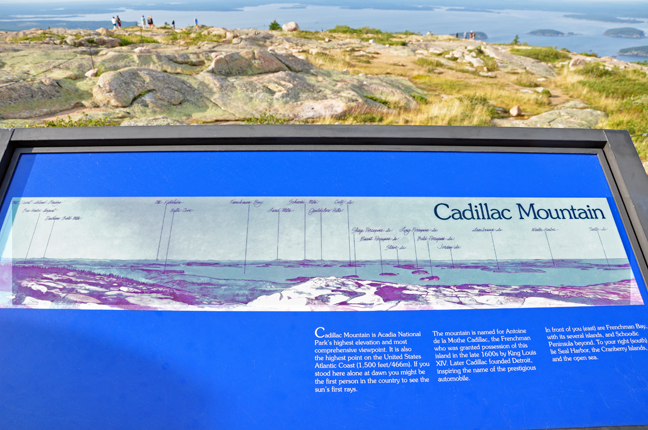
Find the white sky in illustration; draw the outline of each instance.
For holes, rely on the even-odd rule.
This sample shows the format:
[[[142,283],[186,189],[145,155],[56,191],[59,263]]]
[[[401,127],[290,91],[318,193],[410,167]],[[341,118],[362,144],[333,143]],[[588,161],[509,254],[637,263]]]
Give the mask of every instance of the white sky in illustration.
[[[452,251],[455,260],[494,260],[493,241],[499,259],[550,259],[549,244],[555,259],[592,259],[627,258],[606,199],[561,198],[557,199],[499,198],[419,198],[251,197],[164,198],[30,198],[20,200],[12,226],[10,213],[4,223],[0,240],[4,244],[3,259],[72,258],[138,260],[164,260],[168,256],[169,260],[244,260],[247,241],[247,261],[273,261],[277,256],[277,213],[271,209],[292,209],[281,213],[279,231],[279,259],[301,261],[304,257],[304,204],[289,204],[290,200],[318,200],[315,204],[306,204],[306,259],[349,260],[348,216],[351,228],[365,230],[355,234],[355,253],[357,260],[379,260],[381,248],[383,259],[396,259],[396,252],[389,245],[399,247],[400,260],[415,260],[415,255],[411,229],[434,229],[438,231],[417,233],[416,249],[420,260],[427,260],[427,242],[420,237],[446,238],[429,242],[431,259],[450,260],[449,250],[439,249],[438,244],[460,246]],[[597,207],[604,212],[606,219],[592,220],[519,220],[516,203],[549,209]],[[489,208],[510,209],[511,220],[439,220],[433,213],[439,202],[463,210],[470,204],[488,203]],[[250,206],[248,227],[248,204],[231,204],[241,200],[263,202]],[[366,240],[377,235],[397,240],[382,241]],[[367,228],[391,230],[383,233],[366,232]],[[321,215],[316,212],[308,216],[309,210],[330,209]],[[474,228],[502,230],[491,232],[474,232]],[[348,214],[346,202],[354,201]],[[450,214],[449,210],[443,207],[443,214]],[[179,204],[165,202],[180,200]]]

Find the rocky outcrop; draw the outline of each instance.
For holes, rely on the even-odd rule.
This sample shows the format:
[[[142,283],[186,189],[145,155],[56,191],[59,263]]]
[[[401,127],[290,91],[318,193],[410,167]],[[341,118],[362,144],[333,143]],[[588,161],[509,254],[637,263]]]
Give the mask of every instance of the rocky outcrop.
[[[578,102],[572,102],[572,103],[560,106],[553,110],[539,115],[533,116],[526,120],[516,120],[512,121],[506,120],[493,120],[494,125],[509,127],[559,128],[580,128],[589,129],[595,127],[607,118],[607,114],[603,112],[591,109],[582,109],[581,106],[588,106]]]
[[[557,76],[554,70],[547,64],[534,59],[515,55],[507,52],[499,47],[491,45],[484,45],[482,49],[485,53],[496,60],[500,69],[505,70],[518,70],[527,71],[535,75],[550,78]]]
[[[177,77],[145,68],[129,68],[123,70],[102,74],[93,90],[93,99],[100,105],[120,108],[130,106],[136,98],[142,97],[150,93],[155,93],[147,98],[163,101],[172,105],[179,105],[185,98],[184,93],[195,91],[192,87]]]
[[[48,77],[37,81],[20,83],[0,87],[0,118],[7,119],[24,119],[53,114],[81,106],[81,102],[84,98],[80,91],[72,85],[66,83],[62,84]]]
[[[238,52],[218,53],[211,64],[205,71],[218,75],[225,76],[245,76],[284,71],[289,69],[273,55],[266,51],[256,50],[245,50]]]

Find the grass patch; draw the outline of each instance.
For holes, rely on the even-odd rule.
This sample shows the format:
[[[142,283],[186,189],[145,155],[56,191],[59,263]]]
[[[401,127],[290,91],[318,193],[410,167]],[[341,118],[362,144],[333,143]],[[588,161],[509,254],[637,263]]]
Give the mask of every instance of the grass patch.
[[[423,67],[433,67],[431,68],[438,67],[442,67],[443,63],[435,59],[419,58],[418,58],[413,62],[416,64]]]
[[[608,70],[596,63],[588,63],[575,73],[564,72],[561,76],[554,80],[569,96],[583,101],[589,104],[592,108],[606,112],[609,116],[607,120],[599,125],[600,128],[623,129],[628,130],[634,142],[639,155],[642,160],[648,159],[648,135],[643,135],[648,133],[648,78],[643,71],[633,70],[622,70],[615,68]]]
[[[47,39],[53,38],[59,40],[64,40],[65,38],[64,36],[47,32],[38,35],[30,36],[25,36],[17,38],[16,41],[33,41],[31,42],[39,41],[43,41]]]
[[[88,114],[84,114],[84,116],[78,119],[74,120],[68,115],[68,119],[59,118],[52,120],[45,120],[43,127],[92,127],[115,126],[120,125],[116,121],[104,118],[94,119],[90,118]]]
[[[430,101],[427,98],[419,94],[413,93],[409,95],[413,98],[419,103],[422,104],[426,104]]]
[[[383,121],[385,117],[381,114],[375,113],[364,113],[360,114],[349,115],[344,118],[345,122],[350,123],[360,124],[373,123],[379,123]]]
[[[133,35],[115,35],[114,37],[120,39],[120,46],[126,46],[134,44],[147,43],[160,43],[155,39],[147,36]]]
[[[535,88],[540,87],[536,79],[533,75],[526,74],[522,74],[517,77],[513,82],[516,85],[528,88]]]
[[[608,70],[597,63],[588,63],[578,72],[586,79],[579,81],[579,84],[608,97],[622,99],[631,98],[635,96],[639,96],[648,95],[648,79],[645,73],[634,70],[627,71],[616,68]]]
[[[327,32],[332,33],[348,34],[363,35],[371,34],[375,35],[384,34],[381,30],[375,28],[365,27],[354,29],[349,26],[345,25],[337,25],[332,29],[327,30]]]
[[[390,107],[391,105],[392,104],[388,101],[379,97],[366,94],[365,93],[364,97],[371,100],[381,104],[387,107]]]
[[[266,125],[271,124],[269,125],[276,124],[287,124],[290,120],[286,118],[280,117],[275,115],[269,111],[263,111],[259,116],[246,119],[245,122],[247,124],[259,124]]]
[[[332,29],[327,30],[327,32],[331,33],[355,35],[359,37],[362,41],[374,40],[375,43],[394,46],[407,46],[407,40],[398,40],[398,37],[403,35],[414,34],[410,32],[395,34],[382,31],[378,29],[369,27],[364,27],[355,29],[346,25],[338,25]]]
[[[535,59],[547,63],[553,63],[571,59],[570,55],[565,51],[556,49],[555,47],[533,47],[528,49],[513,48],[508,51],[511,53],[517,55]]]
[[[321,34],[323,33],[319,32],[313,31],[299,30],[301,31],[293,32],[291,37],[295,37],[305,39],[321,41],[325,41],[326,37]]]
[[[327,69],[342,70],[351,67],[352,63],[348,60],[342,58],[338,58],[328,54],[324,52],[318,52],[313,55],[307,55],[310,62],[315,66]],[[354,57],[353,60],[357,60]]]
[[[483,52],[481,46],[479,46],[474,51],[479,59],[481,59],[484,63],[484,67],[486,67],[486,71],[490,72],[495,71],[498,69],[497,61],[493,58]]]
[[[203,31],[195,32],[195,33],[188,29],[186,29],[179,32],[175,31],[164,37],[164,41],[169,42],[184,41],[186,45],[196,45],[203,42],[208,42],[221,43],[225,36],[221,34],[207,34]]]

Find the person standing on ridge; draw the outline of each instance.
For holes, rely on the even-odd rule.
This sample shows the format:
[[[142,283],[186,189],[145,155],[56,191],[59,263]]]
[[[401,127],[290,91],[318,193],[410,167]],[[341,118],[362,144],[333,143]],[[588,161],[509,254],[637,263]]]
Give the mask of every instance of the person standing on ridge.
[[[142,25],[142,29],[144,29],[146,25],[146,20],[144,15],[142,15],[141,19]]]
[[[175,30],[175,22],[173,19],[171,25],[173,30]]]
[[[117,25],[118,29],[121,29],[122,24],[120,19],[118,15],[116,17]]]
[[[112,20],[113,30],[117,29],[117,22],[114,16],[113,15]]]
[[[198,25],[198,20],[196,16],[194,19],[194,23],[197,28]]]

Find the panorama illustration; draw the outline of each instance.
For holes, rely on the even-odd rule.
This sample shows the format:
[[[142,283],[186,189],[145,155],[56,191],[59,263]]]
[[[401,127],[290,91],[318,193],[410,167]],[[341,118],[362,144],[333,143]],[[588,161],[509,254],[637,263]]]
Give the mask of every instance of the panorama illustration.
[[[335,311],[424,310],[639,305],[644,303],[606,198],[535,198],[270,197],[56,198],[17,198],[10,202],[0,234],[2,257],[0,268],[0,307],[80,309],[246,311]]]

